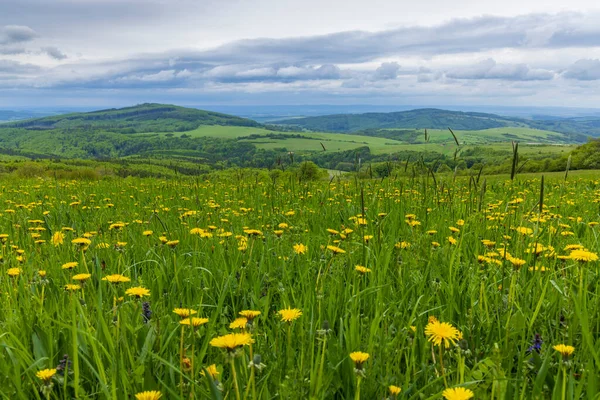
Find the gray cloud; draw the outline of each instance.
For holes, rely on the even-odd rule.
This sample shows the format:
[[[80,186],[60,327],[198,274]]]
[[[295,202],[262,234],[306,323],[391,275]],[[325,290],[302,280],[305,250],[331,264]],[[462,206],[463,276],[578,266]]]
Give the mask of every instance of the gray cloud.
[[[56,47],[52,46],[48,46],[43,48],[42,47],[42,51],[52,58],[58,60],[62,60],[67,58],[67,55],[65,54]]]
[[[489,79],[512,80],[526,81],[531,80],[552,80],[555,74],[551,71],[536,69],[531,69],[525,64],[499,64],[494,60],[490,58],[475,64],[452,69],[446,72],[446,77],[454,79]]]
[[[354,95],[401,94],[409,89],[414,97],[421,87],[431,95],[437,91],[487,97],[490,90],[497,92],[502,85],[511,86],[510,96],[531,96],[550,87],[563,91],[574,90],[575,80],[600,80],[600,59],[578,60],[590,48],[589,58],[600,54],[600,23],[600,14],[559,13],[555,14],[532,14],[515,17],[497,17],[487,16],[455,20],[432,26],[410,26],[374,32],[352,31],[302,37],[237,40],[208,50],[180,49],[101,60],[90,58],[94,53],[79,55],[71,47],[47,37],[44,30],[42,38],[29,27],[10,25],[0,29],[0,53],[5,59],[18,54],[14,61],[0,62],[0,71],[3,87],[24,87],[60,90],[125,90],[164,93],[168,90],[190,93],[282,93],[288,92],[350,94]],[[542,51],[553,52],[561,57],[539,57]],[[16,61],[38,62],[37,66]],[[63,52],[62,48],[69,48],[69,57]],[[39,57],[42,53],[55,60]],[[537,51],[538,57],[528,57]]]
[[[393,79],[397,78],[400,69],[400,65],[396,62],[384,62],[375,70],[374,77],[376,80],[380,80]]]
[[[566,71],[562,74],[567,78],[584,81],[600,80],[600,59],[580,59],[566,69]]]
[[[34,39],[39,36],[35,31],[27,26],[17,25],[6,25],[0,29],[0,45],[10,45],[18,43],[27,42]]]
[[[561,13],[556,15],[536,14],[514,17],[498,17],[486,16],[469,19],[457,19],[433,27],[414,26],[375,32],[351,31],[325,35],[292,38],[239,40],[207,51],[191,52],[182,58],[217,63],[234,63],[277,62],[283,60],[294,63],[352,63],[369,61],[373,59],[390,56],[452,54],[507,48],[521,49],[536,48],[565,48],[587,46],[600,46],[600,24],[591,24],[600,20],[596,14]]]

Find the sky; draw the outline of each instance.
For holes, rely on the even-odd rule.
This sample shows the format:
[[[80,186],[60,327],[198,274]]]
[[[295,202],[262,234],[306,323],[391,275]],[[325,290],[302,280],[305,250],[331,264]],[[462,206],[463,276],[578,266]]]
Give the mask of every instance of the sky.
[[[228,105],[329,104],[417,105],[426,106],[430,104],[580,107],[600,108],[600,4],[591,0],[547,1],[427,0],[423,1],[387,0],[0,0],[0,108],[68,106],[91,107],[123,106],[146,102]]]

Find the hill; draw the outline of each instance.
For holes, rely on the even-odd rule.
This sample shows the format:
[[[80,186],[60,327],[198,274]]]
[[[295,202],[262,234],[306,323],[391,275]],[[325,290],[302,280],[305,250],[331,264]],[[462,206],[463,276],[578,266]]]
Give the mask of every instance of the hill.
[[[449,127],[455,130],[480,130],[498,128],[529,128],[557,132],[566,135],[567,140],[575,142],[584,142],[587,136],[600,136],[600,118],[563,118],[532,120],[502,116],[493,114],[474,112],[463,112],[426,108],[413,110],[387,113],[339,114],[281,120],[276,122],[280,125],[313,131],[324,131],[344,133],[355,133],[370,130],[401,129],[445,129]],[[370,136],[374,136],[371,131]]]
[[[426,128],[431,129],[444,129],[450,126],[454,129],[467,130],[477,130],[510,126],[522,126],[507,118],[492,114],[469,112],[461,112],[427,108],[405,111],[385,113],[341,114],[283,120],[277,122],[278,124],[296,126],[304,129],[337,132],[356,132],[367,129],[407,128],[412,129]]]
[[[13,122],[2,125],[2,128],[23,128],[29,130],[73,129],[82,130],[102,130],[119,133],[173,132],[182,132],[192,130],[204,125],[240,126],[257,127],[262,125],[255,121],[226,114],[171,105],[155,104],[148,103],[119,109],[110,109],[91,112],[66,114]]]

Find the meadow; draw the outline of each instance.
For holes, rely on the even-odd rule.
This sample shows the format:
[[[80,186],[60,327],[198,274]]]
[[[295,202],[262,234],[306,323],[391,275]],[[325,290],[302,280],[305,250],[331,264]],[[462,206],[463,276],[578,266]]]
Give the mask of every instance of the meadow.
[[[370,148],[371,153],[376,155],[397,153],[407,151],[433,152],[448,156],[453,155],[456,149],[454,138],[448,130],[428,129],[428,138],[426,142],[423,130],[414,130],[419,133],[419,139],[410,143],[400,140],[356,134],[316,132],[279,132],[257,127],[223,126],[201,126],[193,130],[183,133],[192,137],[211,137],[227,139],[235,139],[254,144],[259,149],[275,150],[284,148],[288,151],[307,154],[321,151],[335,152],[351,150],[366,146]],[[485,146],[490,149],[512,153],[511,139],[519,141],[522,154],[536,154],[551,155],[563,152],[567,153],[577,145],[565,143],[565,137],[558,133],[549,131],[518,127],[506,127],[478,130],[454,130],[461,144],[461,151],[472,149],[478,146]],[[268,136],[274,134],[287,135],[288,137],[275,138]],[[159,133],[165,135],[170,133]]]
[[[114,177],[100,180],[4,179],[1,192],[0,239],[3,243],[0,279],[0,398],[9,399],[288,399],[596,399],[600,393],[600,295],[599,263],[600,175],[596,171],[573,175],[498,177],[422,177],[358,181],[352,174],[324,181],[301,182],[288,176],[239,170],[196,179],[164,180]]]

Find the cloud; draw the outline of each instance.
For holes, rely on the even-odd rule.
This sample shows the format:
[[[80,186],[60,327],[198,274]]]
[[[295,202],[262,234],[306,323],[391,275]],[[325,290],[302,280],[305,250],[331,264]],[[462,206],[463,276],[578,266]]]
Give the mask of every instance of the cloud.
[[[457,19],[433,26],[412,26],[375,32],[361,31],[349,31],[323,35],[289,38],[271,38],[238,40],[207,51],[190,52],[186,57],[205,62],[224,64],[279,62],[285,60],[290,63],[319,64],[331,64],[364,62],[389,56],[457,54],[507,48],[520,49],[555,48],[566,48],[586,46],[600,46],[600,18],[598,14],[558,13],[560,14],[532,14],[514,17],[503,17],[485,16],[467,19]]]
[[[522,81],[539,80],[549,80],[554,78],[555,74],[551,71],[539,69],[530,69],[527,65],[522,63],[516,64],[500,64],[491,58],[472,65],[463,66],[451,69],[446,72],[446,77],[454,79],[493,79]]]
[[[564,93],[584,93],[576,81],[600,80],[600,22],[600,14],[559,13],[555,14],[531,14],[514,17],[483,16],[467,19],[457,19],[431,26],[409,26],[372,32],[355,30],[322,35],[238,40],[209,49],[188,48],[102,59],[94,57],[93,47],[88,54],[77,55],[69,42],[69,57],[61,50],[65,44],[39,35],[27,26],[9,26],[0,29],[0,57],[14,60],[0,65],[2,88],[39,88],[65,91],[127,90],[162,95],[169,90],[179,93],[227,93],[234,100],[237,94],[289,93],[275,102],[286,101],[297,93],[334,96],[365,96],[400,96],[407,92],[416,97],[421,90],[433,97],[436,93],[453,93],[486,99],[496,96],[503,98],[535,95],[553,90]]]
[[[63,60],[67,58],[67,55],[60,51],[57,47],[50,46],[42,48],[42,51],[52,58],[58,60]]]
[[[384,62],[375,70],[374,77],[377,80],[395,79],[398,75],[398,71],[400,70],[400,65],[396,62]]]
[[[572,79],[583,81],[600,80],[600,59],[580,59],[570,66],[566,70],[562,75],[567,78]]]
[[[32,29],[27,26],[17,25],[6,25],[0,29],[0,45],[10,45],[18,43],[28,42],[38,37],[38,34]]]
[[[30,73],[38,72],[42,69],[35,65],[31,64],[27,64],[15,61],[9,60],[4,60],[0,59],[0,74],[16,74],[20,75]]]

